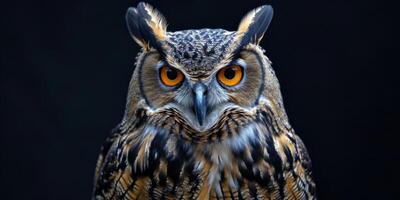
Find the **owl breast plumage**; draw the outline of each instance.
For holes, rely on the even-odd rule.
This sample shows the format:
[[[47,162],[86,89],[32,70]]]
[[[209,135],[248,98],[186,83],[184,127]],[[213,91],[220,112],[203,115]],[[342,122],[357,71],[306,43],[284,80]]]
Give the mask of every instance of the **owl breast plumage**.
[[[129,88],[125,113],[122,121],[112,132],[103,145],[96,167],[93,199],[315,199],[315,186],[311,173],[311,162],[306,149],[300,138],[295,134],[288,121],[283,105],[278,81],[269,61],[259,44],[272,18],[272,6],[263,6],[252,10],[244,17],[236,31],[228,31],[220,29],[204,29],[167,32],[165,20],[159,12],[146,3],[139,3],[137,7],[128,9],[126,16],[129,31],[134,40],[142,47],[142,51],[138,54]]]

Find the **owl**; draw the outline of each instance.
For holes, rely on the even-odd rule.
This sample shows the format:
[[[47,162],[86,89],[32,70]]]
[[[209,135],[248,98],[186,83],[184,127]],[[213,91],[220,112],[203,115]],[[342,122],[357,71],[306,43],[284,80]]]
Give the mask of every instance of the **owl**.
[[[141,3],[127,10],[126,19],[128,30],[133,39],[142,49],[137,58],[128,90],[126,109],[122,121],[112,132],[103,145],[98,159],[95,175],[93,199],[280,199],[316,199],[310,159],[304,144],[291,127],[284,109],[278,81],[268,59],[259,44],[272,19],[273,11],[272,6],[266,5],[256,8],[243,17],[236,31],[229,31],[221,29],[204,29],[167,32],[165,19],[156,9],[145,3]]]

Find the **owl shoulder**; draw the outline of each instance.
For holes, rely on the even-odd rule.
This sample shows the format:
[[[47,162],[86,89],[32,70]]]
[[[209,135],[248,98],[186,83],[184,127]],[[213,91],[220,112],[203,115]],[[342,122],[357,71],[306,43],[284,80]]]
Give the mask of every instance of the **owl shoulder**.
[[[296,149],[297,147],[299,157],[301,162],[303,166],[306,170],[307,172],[311,172],[312,166],[312,162],[307,149],[304,143],[298,135],[294,134],[294,138],[296,143]]]

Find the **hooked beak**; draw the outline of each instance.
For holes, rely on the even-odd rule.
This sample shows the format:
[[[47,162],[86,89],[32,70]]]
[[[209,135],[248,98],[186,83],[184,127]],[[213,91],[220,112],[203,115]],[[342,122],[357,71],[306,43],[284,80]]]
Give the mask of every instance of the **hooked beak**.
[[[197,83],[193,85],[194,106],[194,110],[198,121],[200,126],[202,126],[205,120],[207,110],[206,97],[207,88],[206,87],[203,83]]]

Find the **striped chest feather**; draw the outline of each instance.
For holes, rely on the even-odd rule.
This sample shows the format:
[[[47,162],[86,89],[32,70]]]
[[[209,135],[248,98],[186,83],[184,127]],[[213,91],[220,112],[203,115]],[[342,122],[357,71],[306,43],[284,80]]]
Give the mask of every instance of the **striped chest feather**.
[[[302,153],[297,142],[297,136],[290,134],[276,134],[261,123],[251,123],[239,129],[236,135],[220,140],[211,141],[207,143],[195,143],[187,141],[177,135],[153,126],[145,126],[131,133],[118,135],[110,144],[108,153],[98,162],[105,163],[98,167],[98,183],[95,189],[95,198],[100,199],[314,199],[314,185],[307,167],[301,158]]]

